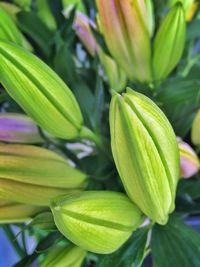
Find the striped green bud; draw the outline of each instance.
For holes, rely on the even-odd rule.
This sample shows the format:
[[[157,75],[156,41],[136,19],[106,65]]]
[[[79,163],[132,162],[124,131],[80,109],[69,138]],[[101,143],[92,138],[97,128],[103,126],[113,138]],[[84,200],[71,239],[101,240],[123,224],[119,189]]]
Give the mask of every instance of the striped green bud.
[[[110,109],[110,120],[111,142],[113,157],[121,179],[127,193],[131,200],[150,218],[154,221],[161,224],[165,224],[168,219],[168,214],[173,211],[174,205],[175,193],[180,171],[179,160],[179,152],[175,135],[171,126],[168,120],[163,113],[152,100],[145,96],[130,89],[122,95],[115,94],[112,99]]]
[[[87,183],[87,176],[78,170],[70,166],[67,160],[53,152],[43,148],[25,145],[14,145],[0,144],[0,198],[6,199],[11,201],[25,203],[34,205],[45,206],[49,205],[51,199],[59,195],[67,194],[76,189],[83,189]]]
[[[57,74],[38,58],[32,54],[17,46],[6,42],[0,41],[0,81],[9,94],[38,125],[56,137],[67,139],[73,139],[79,136],[79,135],[83,129],[83,118],[78,104],[73,94],[64,82],[59,78]]]
[[[40,267],[81,267],[81,265],[86,255],[86,251],[76,246],[70,245],[66,246],[58,246],[51,249],[45,257],[43,261],[39,266]]]
[[[167,15],[164,18],[159,28],[154,41],[153,48],[153,64],[154,80],[159,81],[165,79],[175,67],[178,63],[182,55],[184,49],[185,39],[185,33],[186,27],[184,9],[180,2],[175,5],[175,6],[171,8]]]
[[[108,191],[87,191],[79,194],[75,194],[70,197],[60,198],[54,200],[51,207],[54,217],[55,223],[61,233],[75,244],[84,249],[96,253],[106,254],[111,253],[118,249],[130,236],[135,229],[141,224],[141,212],[126,196],[120,193]]]
[[[19,203],[2,200],[0,200],[0,223],[15,223],[24,222],[31,219],[31,217],[32,217],[43,210],[45,208],[36,206]]]

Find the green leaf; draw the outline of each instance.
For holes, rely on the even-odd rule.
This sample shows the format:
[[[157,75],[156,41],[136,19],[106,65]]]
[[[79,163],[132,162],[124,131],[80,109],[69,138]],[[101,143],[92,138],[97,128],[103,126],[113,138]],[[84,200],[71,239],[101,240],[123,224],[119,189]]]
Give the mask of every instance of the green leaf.
[[[190,227],[186,225],[178,218],[174,218],[172,217],[166,226],[161,226],[157,225],[153,228],[152,237],[152,253],[154,262],[157,267],[172,267],[170,266],[179,267],[200,267],[200,235]]]
[[[117,267],[140,267],[143,261],[144,257],[146,244],[147,240],[148,228],[142,228],[138,230],[132,235],[132,236],[119,250],[112,254],[104,256],[97,267],[112,267],[110,266]]]
[[[21,30],[30,37],[41,50],[45,56],[48,56],[50,52],[50,47],[52,40],[52,31],[50,31],[48,27],[43,23],[35,13],[31,12],[21,12],[17,14],[17,16],[18,24]]]

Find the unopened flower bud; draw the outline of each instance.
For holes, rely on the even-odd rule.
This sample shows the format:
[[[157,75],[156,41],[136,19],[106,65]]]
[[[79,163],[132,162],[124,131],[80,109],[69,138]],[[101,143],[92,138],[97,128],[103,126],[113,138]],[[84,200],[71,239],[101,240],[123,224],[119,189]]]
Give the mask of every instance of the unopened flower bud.
[[[146,24],[150,23],[144,21],[145,16],[148,21],[147,14],[146,5],[144,0],[122,0],[124,1],[116,0],[97,0],[97,6],[99,13],[99,18],[100,26],[110,53],[124,71],[129,78],[141,82],[149,82],[152,80],[151,65],[151,50],[149,29]]]
[[[181,3],[179,1],[168,13],[164,18],[159,28],[154,41],[153,50],[153,64],[154,80],[158,81],[162,80],[168,76],[171,71],[172,71],[179,61],[182,55],[184,49],[185,39],[185,30],[186,26],[184,14],[184,9]]]
[[[111,253],[118,249],[130,236],[135,229],[141,224],[141,212],[126,196],[120,193],[108,191],[87,191],[82,193],[73,195],[69,197],[63,198],[62,197],[54,200],[51,207],[54,217],[55,223],[62,234],[78,246],[86,250],[97,253],[106,254]]]
[[[70,193],[75,190],[84,188],[87,183],[87,175],[70,166],[66,159],[65,159],[53,152],[43,148],[25,145],[16,145],[0,144],[0,198],[6,199],[14,202],[18,202],[42,206],[46,206],[50,204],[51,199],[56,197],[56,196]]]
[[[200,168],[200,163],[198,158],[195,152],[192,148],[191,146],[184,142],[179,138],[178,139],[178,143],[180,155],[181,173],[181,177],[185,178],[189,178],[198,172]]]
[[[31,219],[31,217],[32,217],[43,210],[45,208],[36,206],[19,203],[15,202],[7,201],[1,199],[0,202],[0,223],[15,223],[24,222]]]
[[[66,245],[68,246],[58,246],[53,248],[48,252],[43,261],[39,266],[42,267],[81,267],[81,265],[86,255],[86,251],[76,246],[70,245]]]
[[[0,141],[3,141],[13,143],[39,143],[43,141],[43,140],[39,133],[38,128],[35,124],[30,118],[25,115],[21,114],[9,113],[1,113],[0,116]]]
[[[83,125],[83,118],[78,104],[73,94],[64,82],[60,79],[58,75],[43,62],[38,58],[29,52],[13,44],[1,41],[0,42],[0,81],[9,94],[25,111],[37,124],[56,137],[67,139],[73,139],[78,137],[84,128]]]
[[[199,109],[195,117],[192,125],[192,129],[191,138],[194,145],[198,145],[199,147],[200,143],[200,109]]]
[[[154,221],[160,224],[165,224],[168,219],[168,214],[173,211],[174,205],[175,193],[180,171],[179,160],[179,153],[175,134],[168,120],[156,104],[147,97],[128,88],[127,92],[122,95],[116,94],[112,98],[110,110],[110,120],[111,142],[113,156],[121,179],[127,193],[131,200],[150,218]]]

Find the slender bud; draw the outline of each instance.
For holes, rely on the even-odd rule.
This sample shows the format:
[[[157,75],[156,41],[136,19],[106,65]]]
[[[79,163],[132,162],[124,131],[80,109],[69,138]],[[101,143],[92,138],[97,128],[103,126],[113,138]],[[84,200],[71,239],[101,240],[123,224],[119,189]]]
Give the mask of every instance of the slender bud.
[[[20,31],[19,31],[11,17],[1,6],[0,8],[0,39],[2,40],[9,41],[15,43],[19,45],[22,45],[22,40]]]
[[[81,265],[86,255],[86,251],[76,246],[70,245],[66,246],[58,246],[53,248],[48,252],[43,261],[39,266],[40,267],[81,267]]]
[[[110,121],[111,141],[112,151],[115,163],[121,179],[127,193],[131,200],[150,218],[154,221],[160,224],[165,224],[168,219],[168,214],[173,211],[174,205],[175,193],[180,171],[179,164],[179,153],[176,138],[172,128],[169,122],[161,110],[147,97],[128,88],[126,93],[122,95],[115,94],[112,99],[110,110]]]
[[[113,59],[103,51],[101,47],[97,44],[96,40],[93,35],[91,28],[91,27],[95,29],[96,29],[96,25],[86,16],[83,14],[79,12],[77,12],[74,27],[76,31],[76,33],[82,43],[91,56],[95,56],[97,53],[102,64],[109,83],[111,89],[115,90],[119,93],[125,86],[127,81],[127,77],[125,73]]]
[[[159,28],[154,41],[153,50],[153,62],[154,80],[159,81],[165,79],[175,67],[178,63],[182,55],[184,49],[185,39],[185,31],[186,27],[184,10],[182,5],[179,1],[168,13],[164,18]]]
[[[99,19],[102,32],[109,50],[114,59],[118,62],[119,66],[123,68],[129,78],[141,82],[149,82],[152,80],[151,67],[151,50],[149,28],[147,28],[147,24],[144,20],[145,16],[147,19],[147,12],[145,2],[144,0],[126,0],[122,1],[118,0],[96,0],[99,13]]]
[[[144,16],[143,18],[146,23],[146,27],[150,30],[149,31],[150,36],[151,38],[154,32],[155,25],[154,10],[153,4],[152,0],[145,0],[146,9],[144,9],[143,16]]]
[[[40,126],[50,133],[57,137],[67,139],[72,139],[78,137],[82,129],[83,121],[82,115],[78,104],[73,94],[67,86],[59,77],[56,73],[37,57],[21,48],[12,44],[0,41],[0,81],[10,95],[24,110]]]
[[[8,201],[0,200],[0,223],[15,223],[24,222],[31,219],[31,217],[32,217],[43,210],[44,210],[44,208],[30,205],[12,202]]]
[[[38,129],[34,122],[30,118],[25,115],[21,114],[9,113],[1,113],[0,116],[0,141],[3,141],[13,143],[39,143],[43,142],[43,140],[39,133]]]
[[[66,160],[53,152],[43,148],[25,145],[10,145],[0,144],[0,198],[7,199],[11,201],[43,206],[49,205],[50,200],[56,196],[70,193],[72,190],[84,188],[87,182],[87,178],[85,174],[70,166]]]
[[[53,201],[51,208],[54,216],[55,223],[61,233],[75,244],[84,249],[96,253],[106,254],[111,253],[118,249],[130,236],[135,229],[141,224],[141,212],[126,196],[120,193],[108,191],[89,191],[78,194],[71,195],[71,197],[59,198]]]
[[[181,173],[181,177],[185,178],[189,178],[196,174],[199,171],[200,167],[200,163],[198,158],[195,152],[192,148],[191,146],[184,142],[179,138],[177,138],[178,142],[179,149],[180,155]]]
[[[192,127],[191,138],[194,145],[198,145],[199,147],[200,143],[200,108],[197,113],[193,122]]]

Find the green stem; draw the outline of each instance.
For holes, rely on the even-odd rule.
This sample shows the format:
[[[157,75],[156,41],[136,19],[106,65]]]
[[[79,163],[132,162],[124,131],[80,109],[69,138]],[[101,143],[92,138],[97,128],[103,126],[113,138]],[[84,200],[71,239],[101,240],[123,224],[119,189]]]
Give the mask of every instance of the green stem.
[[[93,142],[94,142],[101,152],[107,156],[111,161],[112,159],[111,153],[110,155],[108,148],[107,150],[108,146],[103,142],[102,141],[102,140],[99,135],[96,134],[88,128],[84,126],[83,126],[81,131],[79,135],[81,139],[82,138],[87,139]]]
[[[18,243],[16,239],[14,234],[13,233],[11,229],[8,225],[3,225],[2,228],[7,237],[10,242],[10,243],[18,255],[19,256],[22,258],[22,257],[26,256],[25,252],[22,249]]]

